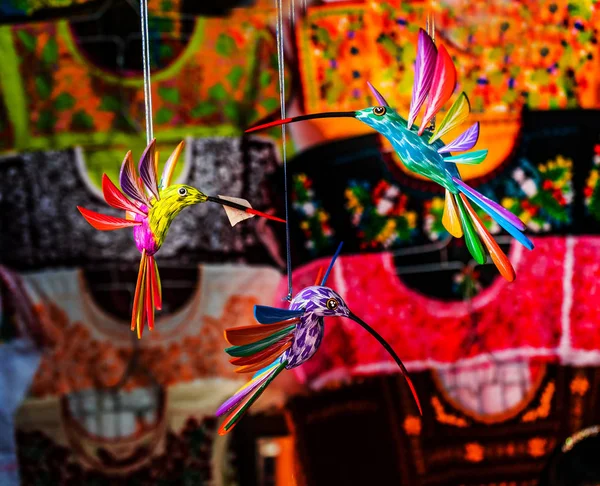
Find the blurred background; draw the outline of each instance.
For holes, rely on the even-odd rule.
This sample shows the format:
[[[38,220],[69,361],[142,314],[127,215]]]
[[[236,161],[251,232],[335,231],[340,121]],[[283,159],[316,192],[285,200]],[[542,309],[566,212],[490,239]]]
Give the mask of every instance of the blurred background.
[[[491,264],[476,265],[461,239],[451,239],[442,224],[444,194],[438,186],[407,171],[379,135],[352,119],[318,120],[289,126],[287,144],[294,291],[311,284],[342,240],[345,248],[328,282],[354,311],[389,341],[408,368],[424,407],[421,418],[395,365],[376,341],[351,322],[328,320],[323,345],[308,363],[279,377],[230,435],[219,437],[215,409],[245,381],[227,361],[223,329],[253,323],[254,304],[285,306],[285,234],[283,226],[252,219],[231,228],[223,211],[198,205],[182,212],[158,255],[165,299],[154,330],[138,341],[128,328],[139,259],[129,231],[102,233],[87,225],[75,206],[119,216],[103,202],[100,186],[104,171],[115,181],[125,153],[132,149],[135,161],[146,147],[139,0],[0,0],[0,485],[212,485],[216,486],[495,485],[577,484],[597,460],[579,461],[565,477],[565,454],[583,454],[563,446],[596,437],[600,418],[600,66],[598,47],[600,4],[595,0],[286,1],[282,3],[286,116],[325,111],[353,110],[375,105],[366,83],[370,81],[402,115],[409,111],[418,30],[433,14],[437,41],[445,46],[457,64],[459,89],[467,92],[473,112],[467,123],[481,121],[480,147],[491,151],[483,165],[460,168],[467,183],[520,216],[537,248],[531,253],[505,237],[491,219],[483,221],[498,238],[517,271],[517,281],[508,285]],[[182,139],[187,145],[174,178],[207,192],[249,199],[256,209],[284,215],[281,129],[244,136],[244,128],[281,118],[276,33],[277,12],[274,0],[148,0],[154,129],[162,162]]]

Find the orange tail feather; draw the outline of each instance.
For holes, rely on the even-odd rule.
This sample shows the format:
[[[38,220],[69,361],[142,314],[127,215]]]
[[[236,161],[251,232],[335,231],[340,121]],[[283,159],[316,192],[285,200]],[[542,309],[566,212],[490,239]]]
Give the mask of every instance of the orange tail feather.
[[[150,263],[149,267],[151,271],[151,283],[153,295],[154,305],[155,309],[160,310],[162,309],[162,292],[160,279],[158,271],[158,267],[156,261],[153,256],[149,256]]]
[[[137,321],[142,287],[144,273],[146,265],[146,253],[145,249],[142,253],[141,257],[136,286],[133,302],[132,314],[131,327],[131,331],[135,330]]]
[[[154,308],[152,284],[152,275],[153,271],[149,257],[146,261],[146,270],[145,274],[146,288],[145,304],[147,321],[148,321],[148,327],[151,332],[154,328]],[[144,322],[142,322],[142,327],[144,326]]]
[[[483,223],[470,204],[467,199],[463,194],[459,194],[480,236],[487,248],[494,263],[503,277],[510,282],[515,281],[516,275],[511,263],[492,236],[485,227]]]

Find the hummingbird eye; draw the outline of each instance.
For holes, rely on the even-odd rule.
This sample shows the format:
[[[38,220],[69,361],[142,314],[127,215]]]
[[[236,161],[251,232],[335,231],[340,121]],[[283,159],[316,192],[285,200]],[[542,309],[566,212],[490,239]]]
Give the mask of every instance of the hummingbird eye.
[[[182,196],[182,197],[187,195],[187,189],[183,187],[180,187],[178,191],[179,195]]]
[[[378,106],[373,109],[373,113],[377,116],[381,116],[385,115],[386,111],[386,108],[382,106]]]
[[[338,301],[335,299],[331,298],[327,300],[326,306],[329,310],[333,310],[337,309],[338,305]]]

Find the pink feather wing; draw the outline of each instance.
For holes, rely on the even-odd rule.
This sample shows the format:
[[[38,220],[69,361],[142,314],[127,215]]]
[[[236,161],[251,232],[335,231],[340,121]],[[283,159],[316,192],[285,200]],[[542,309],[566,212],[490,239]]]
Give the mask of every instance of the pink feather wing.
[[[420,29],[418,42],[417,53],[415,68],[415,75],[410,109],[408,121],[408,128],[411,128],[430,90],[434,76],[437,56],[437,50],[430,36],[422,29]]]
[[[121,218],[105,215],[77,206],[77,208],[90,225],[99,230],[106,231],[115,230],[134,226],[138,226],[143,223],[140,221],[132,221]]]
[[[435,70],[429,94],[427,107],[418,134],[421,135],[428,124],[442,107],[451,97],[456,87],[457,77],[455,66],[450,56],[444,46],[440,46],[436,60]]]
[[[103,174],[102,181],[102,188],[105,201],[112,207],[135,213],[143,217],[147,217],[147,213],[142,210],[132,202],[126,198],[112,182],[106,174]]]

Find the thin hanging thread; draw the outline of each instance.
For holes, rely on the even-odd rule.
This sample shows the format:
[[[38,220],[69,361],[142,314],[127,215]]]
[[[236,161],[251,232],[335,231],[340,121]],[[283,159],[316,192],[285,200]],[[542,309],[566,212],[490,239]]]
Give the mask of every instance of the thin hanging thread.
[[[152,104],[151,84],[150,71],[150,54],[149,43],[148,20],[148,15],[147,0],[140,0],[141,29],[142,37],[143,74],[144,84],[145,119],[146,123],[146,129],[147,145],[153,140]]]
[[[286,254],[287,266],[288,288],[287,300],[291,302],[293,293],[292,286],[291,244],[290,233],[288,191],[287,160],[286,135],[286,125],[281,125],[282,135],[282,154],[283,160],[284,182],[285,215],[286,223]],[[275,0],[277,12],[276,32],[279,82],[281,118],[286,119],[285,94],[284,63],[284,56],[282,32],[283,32],[283,13],[282,0]]]

